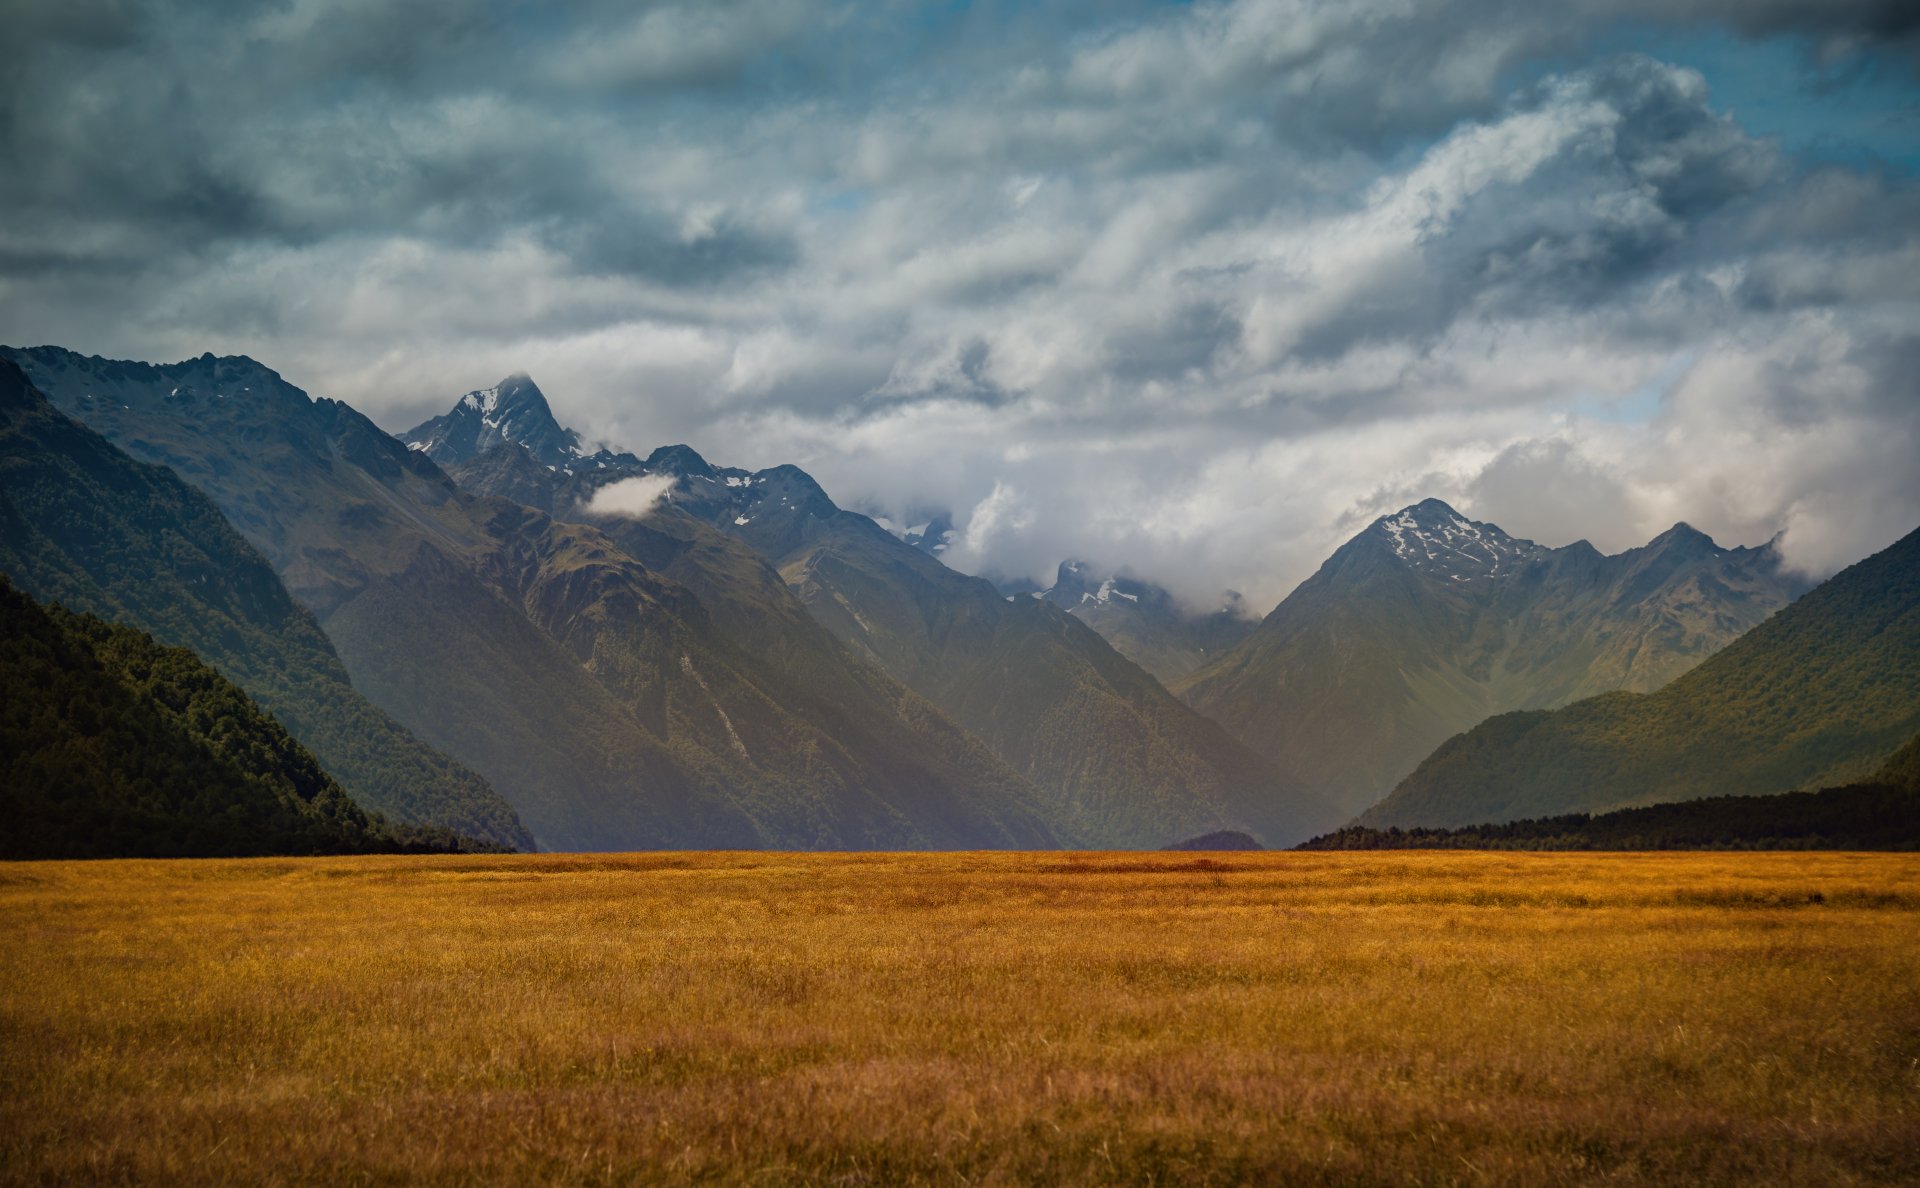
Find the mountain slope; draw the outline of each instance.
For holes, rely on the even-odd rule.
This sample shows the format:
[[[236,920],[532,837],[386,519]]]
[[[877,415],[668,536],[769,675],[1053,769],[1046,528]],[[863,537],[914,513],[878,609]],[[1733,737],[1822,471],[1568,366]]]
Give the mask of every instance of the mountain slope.
[[[1220,610],[1193,615],[1176,604],[1171,594],[1162,587],[1117,575],[1096,573],[1084,562],[1069,560],[1060,564],[1054,584],[1039,595],[1089,625],[1122,654],[1166,684],[1184,678],[1234,647],[1255,630],[1257,624],[1241,614],[1238,594],[1228,593]]]
[[[935,763],[894,763],[915,750],[903,743],[886,756],[858,753],[783,688],[780,676],[723,637],[690,590],[650,570],[592,527],[563,524],[506,500],[477,498],[461,490],[420,450],[408,449],[345,405],[308,397],[253,360],[201,358],[163,367],[105,362],[47,348],[16,354],[58,402],[140,457],[168,465],[208,493],[275,566],[294,595],[315,611],[360,688],[422,736],[480,771],[513,803],[542,846],[605,849],[774,845],[867,848],[1052,844],[1012,789],[970,786]]]
[[[253,855],[379,852],[404,848],[377,818],[370,819],[306,751],[242,692],[184,648],[164,648],[142,632],[35,603],[0,576],[0,820],[0,858]]]
[[[510,807],[481,777],[419,740],[360,694],[312,615],[293,601],[265,559],[235,532],[211,501],[166,469],[135,461],[49,404],[12,362],[0,358],[0,569],[30,594],[152,633],[162,643],[188,647],[246,690],[314,754],[359,804],[403,822],[441,827],[507,846],[529,848],[533,840]]]
[[[1652,694],[1614,693],[1577,702],[1560,710],[1503,714],[1447,742],[1361,820],[1369,826],[1455,826],[1577,811],[1844,784],[1872,776],[1894,751],[1920,731],[1920,531],[1835,576],[1685,675]]]
[[[1871,778],[1871,782],[1911,792],[1920,793],[1920,734],[1891,756]]]
[[[641,476],[668,476],[676,481],[664,497],[670,508],[649,523],[688,517],[745,543],[772,565],[814,619],[832,635],[985,742],[993,754],[1041,790],[1041,810],[1055,831],[1084,845],[1149,846],[1219,828],[1251,828],[1276,845],[1304,838],[1339,815],[1208,721],[1188,709],[1077,619],[1038,599],[1005,600],[988,582],[956,573],[860,514],[843,511],[801,470],[787,465],[756,473],[714,467],[687,446],[669,446],[643,459],[606,450],[559,469],[560,483],[541,498],[572,516],[607,484]],[[531,481],[525,459],[477,456],[465,459],[461,474],[496,491]]]
[[[936,737],[944,724],[912,720],[887,692],[839,679],[849,658],[837,650],[800,674],[790,665],[798,640],[768,652],[721,628],[691,590],[639,564],[599,526],[568,524],[526,512],[559,545],[548,554],[576,558],[563,567],[548,563],[527,578],[525,604],[539,622],[630,704],[651,710],[657,731],[670,740],[724,738],[726,749],[710,746],[706,756],[718,784],[729,789],[761,826],[793,844],[871,848],[1052,845],[1054,839],[1028,803],[1031,790],[983,754],[972,768]],[[748,592],[716,582],[708,595],[742,599]],[[667,615],[640,610],[644,603],[671,611]]]
[[[1756,624],[1801,592],[1805,582],[1781,570],[1772,548],[1725,549],[1683,524],[1645,546],[1608,558],[1583,542],[1555,550],[1510,537],[1492,525],[1470,521],[1433,499],[1380,519],[1339,549],[1237,647],[1174,685],[1184,700],[1345,808],[1356,813],[1381,797],[1444,740],[1500,712],[1556,706],[1604,691],[1656,689]]]
[[[1213,724],[1185,710],[1150,676],[1115,652],[1088,627],[1051,606],[1032,599],[1005,600],[987,582],[961,576],[858,516],[809,503],[785,505],[786,525],[767,512],[749,518],[767,524],[763,536],[787,581],[821,622],[983,739],[999,756],[1050,795],[1050,809],[1064,826],[1112,846],[1149,846],[1216,828],[1249,827],[1277,845],[1324,818],[1325,809]]]
[[[502,443],[467,462],[450,465],[449,474],[475,494],[497,494],[591,527],[652,570],[694,593],[717,634],[736,650],[754,656],[762,685],[774,699],[820,725],[844,754],[860,756],[875,780],[893,786],[968,789],[968,796],[950,798],[956,806],[967,800],[1003,805],[1001,816],[1026,822],[1005,844],[1047,844],[1053,833],[1039,824],[1038,791],[927,702],[845,647],[812,617],[764,558],[744,543],[665,503],[643,516],[596,513],[578,501],[593,489],[560,469],[544,467],[519,443]]]

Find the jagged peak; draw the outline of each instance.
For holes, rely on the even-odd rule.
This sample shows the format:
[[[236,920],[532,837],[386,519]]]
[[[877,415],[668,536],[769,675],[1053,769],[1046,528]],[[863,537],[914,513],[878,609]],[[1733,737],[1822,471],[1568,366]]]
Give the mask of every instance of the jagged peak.
[[[471,391],[460,397],[449,411],[398,435],[412,449],[423,452],[442,464],[470,459],[499,441],[508,440],[525,443],[542,463],[549,466],[570,465],[583,455],[579,434],[559,424],[543,392],[526,372],[512,372],[492,387]]]
[[[1058,563],[1054,583],[1043,592],[1043,596],[1063,605],[1072,605],[1092,596],[1092,592],[1099,586],[1101,576],[1090,563],[1076,558],[1067,558]]]
[[[898,534],[903,541],[935,556],[943,554],[948,548],[954,534],[954,528],[950,514],[944,511],[928,514],[925,520],[905,526]]]
[[[794,464],[780,464],[755,473],[753,477],[756,481],[771,481],[796,489],[805,497],[832,503],[824,490],[810,474]]]
[[[1470,522],[1448,503],[1435,497],[1428,497],[1406,507],[1395,514],[1395,518],[1411,519],[1415,522],[1437,524],[1455,521]]]
[[[202,398],[262,403],[269,408],[316,403],[312,396],[287,382],[277,371],[246,355],[217,356],[210,352],[169,363],[158,364],[85,355],[59,346],[47,345],[29,348],[0,347],[0,354],[13,359],[43,391],[78,387],[86,399],[93,400],[92,385],[116,385],[123,403],[155,397],[168,401]]]
[[[456,407],[479,412],[486,418],[524,410],[553,421],[551,408],[543,393],[528,373],[515,371],[490,388],[475,390],[462,396]],[[559,427],[556,421],[552,427],[559,432]]]
[[[675,444],[657,448],[648,455],[643,464],[647,471],[655,473],[669,473],[684,477],[691,476],[713,477],[716,471],[694,448],[684,444]]]
[[[1162,588],[1143,580],[1099,568],[1083,560],[1068,558],[1058,565],[1054,585],[1041,592],[1041,596],[1067,609],[1090,604],[1111,604],[1117,599],[1134,605],[1166,603],[1170,596]]]
[[[30,372],[32,365],[55,365],[85,374],[153,375],[170,376],[182,375],[194,369],[210,367],[228,375],[245,374],[280,383],[286,382],[279,372],[248,355],[216,355],[210,351],[171,363],[151,363],[133,360],[118,360],[97,355],[86,355],[58,345],[45,345],[18,348],[0,345],[0,353],[14,357]]]
[[[1078,583],[1085,580],[1092,572],[1091,566],[1085,561],[1069,558],[1061,561],[1057,568],[1054,588]]]
[[[1646,548],[1663,550],[1676,548],[1691,551],[1726,552],[1709,536],[1684,521],[1679,521],[1649,542]]]

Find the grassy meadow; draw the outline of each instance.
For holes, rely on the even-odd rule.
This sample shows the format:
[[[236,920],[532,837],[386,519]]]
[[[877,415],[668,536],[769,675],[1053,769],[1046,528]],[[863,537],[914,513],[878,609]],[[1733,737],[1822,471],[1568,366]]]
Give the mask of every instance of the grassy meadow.
[[[501,856],[0,864],[0,1183],[1155,1183],[1920,1183],[1920,856],[1825,854],[1602,855],[1429,853]]]

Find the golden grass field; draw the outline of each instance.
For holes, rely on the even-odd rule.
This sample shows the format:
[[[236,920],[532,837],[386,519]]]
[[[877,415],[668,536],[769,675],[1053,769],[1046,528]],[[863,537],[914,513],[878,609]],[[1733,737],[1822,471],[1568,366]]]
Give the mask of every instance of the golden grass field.
[[[1920,855],[1335,854],[633,855],[9,864],[0,869],[0,1183],[736,1182],[741,1183],[1920,1183]]]

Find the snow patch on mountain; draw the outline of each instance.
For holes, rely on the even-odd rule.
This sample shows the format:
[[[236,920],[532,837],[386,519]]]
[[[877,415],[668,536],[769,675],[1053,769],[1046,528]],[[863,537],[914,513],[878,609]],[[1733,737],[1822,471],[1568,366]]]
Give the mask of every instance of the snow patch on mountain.
[[[1081,596],[1081,602],[1093,601],[1106,604],[1116,597],[1138,604],[1141,598],[1138,594],[1117,589],[1117,578],[1107,577],[1095,591],[1083,592]]]
[[[525,374],[512,374],[493,387],[465,393],[445,415],[436,417],[399,436],[409,446],[444,464],[466,461],[503,442],[525,445],[549,469],[568,467],[588,456],[577,433],[559,426],[538,386]]]
[[[1413,569],[1462,583],[1481,578],[1506,578],[1518,572],[1528,562],[1545,554],[1546,550],[1532,542],[1513,538],[1493,525],[1469,520],[1439,500],[1427,500],[1374,522],[1398,558]]]

